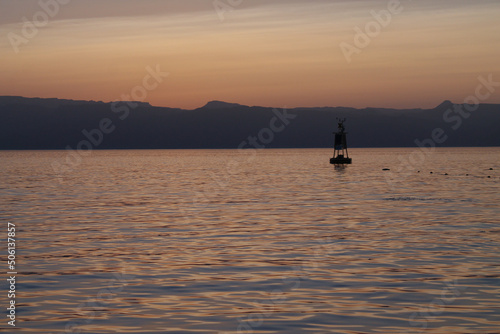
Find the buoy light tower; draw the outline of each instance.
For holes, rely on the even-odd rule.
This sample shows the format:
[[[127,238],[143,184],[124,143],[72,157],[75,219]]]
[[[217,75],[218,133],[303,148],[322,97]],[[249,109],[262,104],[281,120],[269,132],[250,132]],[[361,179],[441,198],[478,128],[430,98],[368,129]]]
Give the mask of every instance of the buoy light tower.
[[[348,155],[347,145],[346,138],[347,133],[345,131],[344,123],[347,119],[341,119],[337,118],[338,122],[338,131],[334,133],[335,137],[334,152],[334,156],[330,160],[330,164],[352,164],[352,159]]]

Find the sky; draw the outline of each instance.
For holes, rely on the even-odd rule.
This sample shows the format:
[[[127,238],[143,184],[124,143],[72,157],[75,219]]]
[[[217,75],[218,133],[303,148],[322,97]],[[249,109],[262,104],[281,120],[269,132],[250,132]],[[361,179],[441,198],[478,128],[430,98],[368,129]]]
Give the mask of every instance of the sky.
[[[286,107],[319,107],[324,106],[410,108],[433,108],[446,99],[461,104],[469,95],[474,95],[480,76],[500,81],[500,1],[496,0],[267,0],[0,0],[0,95],[104,101],[131,99],[142,100],[158,106],[192,109],[200,107],[213,99],[253,106]],[[483,102],[500,103],[500,86],[488,100]]]

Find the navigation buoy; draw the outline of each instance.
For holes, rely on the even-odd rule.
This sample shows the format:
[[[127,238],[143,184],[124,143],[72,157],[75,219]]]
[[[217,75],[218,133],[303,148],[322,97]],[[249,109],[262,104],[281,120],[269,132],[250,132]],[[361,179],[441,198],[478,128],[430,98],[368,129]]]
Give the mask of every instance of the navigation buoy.
[[[330,164],[338,164],[336,165],[351,164],[352,160],[348,155],[347,145],[346,138],[347,133],[345,131],[344,123],[347,119],[338,119],[338,131],[333,134],[335,134],[334,155],[330,160]]]

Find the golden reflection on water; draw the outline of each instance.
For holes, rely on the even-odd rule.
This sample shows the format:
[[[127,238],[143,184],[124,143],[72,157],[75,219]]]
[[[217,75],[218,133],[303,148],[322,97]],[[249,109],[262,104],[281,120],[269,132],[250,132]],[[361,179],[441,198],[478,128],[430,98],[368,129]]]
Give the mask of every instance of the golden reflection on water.
[[[407,175],[390,183],[383,168],[398,169],[396,157],[410,154],[409,149],[352,149],[354,164],[341,170],[328,165],[330,150],[266,150],[253,157],[232,150],[182,151],[95,151],[59,183],[50,166],[53,161],[64,156],[65,152],[0,152],[3,217],[19,225],[19,326],[25,332],[70,333],[239,333],[326,333],[495,333],[500,327],[499,262],[500,228],[498,224],[499,208],[500,149],[442,149]]]

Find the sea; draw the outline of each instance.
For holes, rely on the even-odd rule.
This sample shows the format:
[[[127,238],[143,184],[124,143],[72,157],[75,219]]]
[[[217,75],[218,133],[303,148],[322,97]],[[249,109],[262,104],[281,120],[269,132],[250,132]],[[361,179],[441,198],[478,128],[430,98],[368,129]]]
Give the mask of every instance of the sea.
[[[349,150],[353,165],[330,165],[331,149],[179,150],[10,151],[0,151],[1,254],[0,331],[7,333],[288,333],[328,333],[351,334],[376,333],[500,333],[500,148],[354,148]],[[14,324],[7,308],[15,301]],[[8,227],[15,227],[15,236],[8,240]],[[14,276],[15,298],[10,293]],[[11,268],[8,260],[16,261]]]

